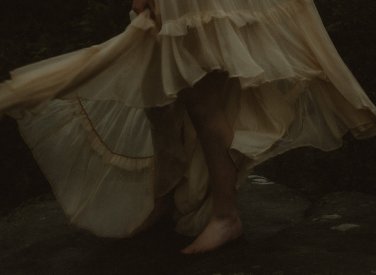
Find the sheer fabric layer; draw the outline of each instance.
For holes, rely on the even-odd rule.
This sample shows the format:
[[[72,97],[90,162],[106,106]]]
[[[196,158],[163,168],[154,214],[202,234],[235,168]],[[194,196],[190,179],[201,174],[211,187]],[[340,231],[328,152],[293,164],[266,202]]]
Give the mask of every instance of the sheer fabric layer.
[[[239,183],[254,166],[276,155],[300,146],[311,146],[327,151],[341,147],[343,135],[350,130],[358,139],[376,135],[376,109],[339,56],[323,26],[313,2],[309,0],[192,0],[186,1],[158,0],[154,13],[162,24],[155,24],[149,10],[137,16],[123,33],[102,44],[50,59],[15,70],[11,79],[0,86],[0,110],[6,110],[18,120],[21,132],[53,188],[58,199],[73,223],[91,230],[97,235],[114,237],[129,236],[138,230],[153,210],[155,199],[173,190],[175,198],[177,230],[183,234],[195,235],[202,229],[210,215],[211,201],[207,168],[195,132],[182,104],[177,99],[179,91],[192,87],[211,71],[223,71],[226,84],[222,92],[226,101],[225,112],[233,128],[235,136],[231,147],[248,157],[239,170]],[[168,110],[163,117],[148,112],[149,121],[143,108],[165,106]],[[163,182],[155,182],[156,174],[163,178]]]

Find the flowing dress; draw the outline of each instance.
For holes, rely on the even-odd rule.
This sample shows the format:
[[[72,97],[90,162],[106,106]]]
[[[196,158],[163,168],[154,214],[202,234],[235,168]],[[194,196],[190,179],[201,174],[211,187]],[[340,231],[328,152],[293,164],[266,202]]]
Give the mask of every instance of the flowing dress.
[[[376,135],[376,109],[338,54],[326,31],[313,1],[308,0],[156,0],[153,7],[132,18],[131,22],[124,32],[103,43],[42,61],[14,70],[10,79],[0,85],[0,110],[17,120],[20,132],[52,187],[57,199],[72,223],[103,237],[127,237],[137,232],[153,210],[156,199],[173,193],[175,207],[176,231],[188,235],[197,235],[207,222],[211,211],[211,197],[208,172],[201,147],[183,104],[177,99],[179,92],[194,85],[212,71],[224,71],[225,83],[222,93],[226,103],[224,110],[234,132],[231,149],[242,153],[247,158],[239,167],[239,183],[254,166],[272,157],[297,147],[312,146],[328,152],[341,146],[343,137],[349,130],[357,138],[367,138]],[[168,109],[162,117],[148,120],[145,109],[164,106]],[[155,181],[157,175],[164,181]]]

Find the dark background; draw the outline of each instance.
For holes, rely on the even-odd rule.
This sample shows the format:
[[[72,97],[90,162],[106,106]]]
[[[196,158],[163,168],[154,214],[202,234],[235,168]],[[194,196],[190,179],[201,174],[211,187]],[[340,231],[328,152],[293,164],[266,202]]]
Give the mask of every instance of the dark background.
[[[127,25],[131,1],[118,0],[0,0],[0,80],[6,79],[8,71],[26,64],[101,42],[121,32]],[[317,150],[305,148],[294,150],[267,162],[256,169],[256,173],[269,177],[273,180],[293,187],[301,191],[311,199],[315,199],[329,192],[345,190],[359,191],[376,194],[376,140],[355,141],[349,134],[345,139],[343,148],[329,153],[324,153]],[[376,102],[376,79],[374,75],[374,69],[376,58],[376,0],[320,0],[316,2],[325,24],[341,55],[373,101]],[[5,117],[0,123],[0,217],[30,198],[50,192],[49,186],[18,134],[15,122]]]

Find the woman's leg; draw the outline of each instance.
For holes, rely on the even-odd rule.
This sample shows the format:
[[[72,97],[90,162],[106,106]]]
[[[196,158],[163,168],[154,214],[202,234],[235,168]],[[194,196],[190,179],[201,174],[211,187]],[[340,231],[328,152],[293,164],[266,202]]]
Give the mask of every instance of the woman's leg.
[[[238,214],[236,203],[236,191],[235,187],[237,180],[237,169],[229,154],[229,150],[233,137],[233,131],[224,113],[224,103],[221,96],[221,92],[225,83],[225,78],[223,74],[215,72],[208,75],[193,88],[182,92],[181,96],[186,106],[188,113],[197,132],[197,135],[201,143],[207,164],[211,182],[211,189],[213,200],[213,209],[211,219],[206,227],[193,243],[182,251],[183,253],[190,254],[203,252],[212,250],[240,236],[242,232],[242,226]]]
[[[176,102],[168,106],[145,109],[145,113],[150,123],[153,142],[155,162],[154,165],[154,188],[155,204],[154,209],[150,215],[139,229],[138,232],[146,230],[159,220],[164,215],[172,212],[173,206],[173,198],[170,192],[182,178],[187,165],[181,134],[181,128],[183,117],[182,107],[180,102]]]
[[[182,127],[184,115],[184,109],[181,102],[175,102],[175,103],[162,107],[157,107],[144,110],[150,123],[154,150],[155,162],[155,185],[154,190],[157,198],[165,195],[173,189],[183,176],[187,166],[186,155],[182,138]]]

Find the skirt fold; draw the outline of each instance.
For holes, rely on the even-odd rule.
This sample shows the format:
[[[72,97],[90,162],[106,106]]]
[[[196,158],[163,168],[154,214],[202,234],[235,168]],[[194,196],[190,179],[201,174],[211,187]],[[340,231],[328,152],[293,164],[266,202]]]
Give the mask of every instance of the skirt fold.
[[[100,236],[111,237],[131,236],[140,229],[153,211],[155,201],[173,191],[178,232],[188,235],[198,234],[210,217],[211,207],[210,181],[204,156],[193,126],[179,97],[181,91],[195,88],[195,84],[213,72],[220,72],[225,84],[221,92],[225,102],[224,111],[235,135],[229,152],[236,150],[246,157],[239,169],[239,185],[256,165],[286,151],[303,146],[311,146],[325,151],[334,150],[341,146],[343,137],[349,130],[357,138],[368,138],[376,135],[376,108],[342,60],[325,29],[312,0],[157,0],[155,10],[148,10],[135,17],[124,32],[104,43],[49,59],[17,69],[11,73],[12,79],[0,84],[0,112],[4,112],[16,119],[21,133],[53,189],[56,196],[71,222]]]

